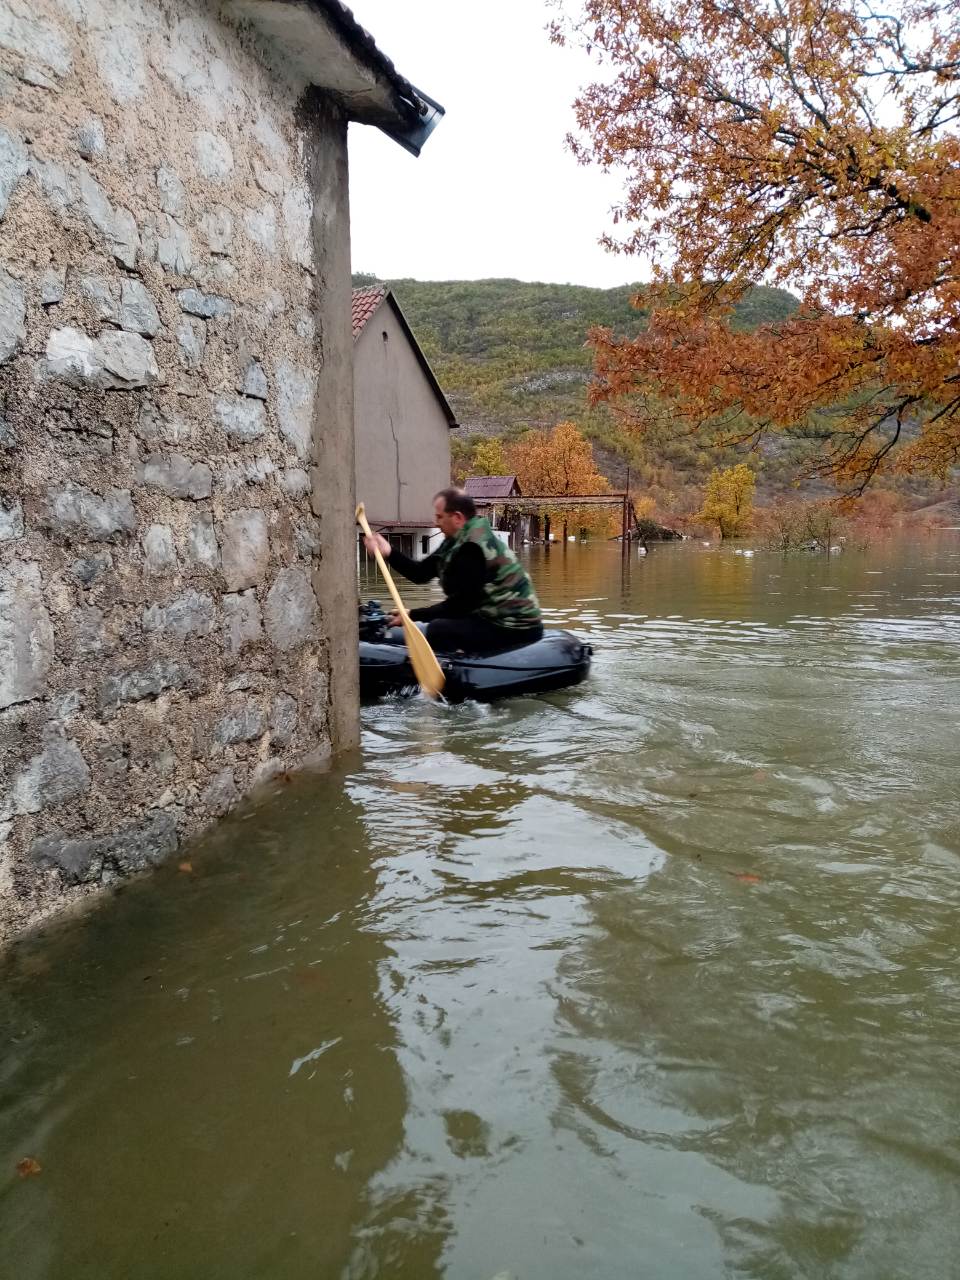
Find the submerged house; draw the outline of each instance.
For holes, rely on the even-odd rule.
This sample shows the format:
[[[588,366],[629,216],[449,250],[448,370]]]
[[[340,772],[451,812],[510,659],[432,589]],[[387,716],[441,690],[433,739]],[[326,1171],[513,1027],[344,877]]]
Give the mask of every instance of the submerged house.
[[[354,392],[347,166],[347,125],[370,124],[416,155],[443,111],[403,77],[338,0],[0,0],[0,810],[0,935],[38,918],[58,903],[160,860],[264,780],[358,741],[354,489]]]
[[[354,344],[354,401],[357,495],[365,505],[370,524],[385,534],[404,553],[420,560],[434,549],[442,537],[431,518],[434,494],[450,484],[450,431],[459,424],[392,291],[383,285],[353,290],[352,321]]]

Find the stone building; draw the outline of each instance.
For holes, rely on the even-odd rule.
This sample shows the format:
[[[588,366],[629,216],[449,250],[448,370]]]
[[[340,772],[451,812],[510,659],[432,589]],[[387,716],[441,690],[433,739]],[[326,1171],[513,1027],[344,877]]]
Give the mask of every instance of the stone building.
[[[161,859],[262,781],[357,741],[353,399],[346,135],[349,120],[376,125],[416,154],[441,110],[404,80],[336,0],[0,0],[0,934],[39,917],[57,903]]]
[[[391,290],[383,285],[353,290],[355,440],[357,492],[365,504],[368,520],[406,554],[419,559],[433,550],[443,537],[430,518],[435,493],[450,484],[450,431],[459,425],[434,373]]]

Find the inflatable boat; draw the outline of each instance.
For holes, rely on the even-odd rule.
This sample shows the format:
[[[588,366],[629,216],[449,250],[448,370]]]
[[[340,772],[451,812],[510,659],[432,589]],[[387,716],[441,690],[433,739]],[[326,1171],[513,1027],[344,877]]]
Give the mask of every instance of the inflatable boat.
[[[495,653],[480,655],[436,653],[446,678],[443,694],[446,701],[457,702],[469,699],[485,702],[505,697],[557,690],[583,682],[589,673],[592,648],[567,631],[550,630],[538,641]],[[404,647],[402,628],[389,628],[379,603],[372,601],[360,608],[360,691],[363,698],[374,698],[389,694],[416,692],[417,684]]]

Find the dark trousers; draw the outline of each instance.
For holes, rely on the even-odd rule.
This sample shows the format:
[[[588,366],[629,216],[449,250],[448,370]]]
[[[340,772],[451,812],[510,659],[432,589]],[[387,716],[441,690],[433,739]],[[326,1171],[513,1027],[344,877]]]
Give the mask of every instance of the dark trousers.
[[[452,653],[459,650],[471,654],[491,653],[517,647],[541,639],[543,634],[542,624],[524,628],[504,628],[476,615],[462,618],[436,618],[430,621],[426,630],[426,635],[431,647],[440,652]]]

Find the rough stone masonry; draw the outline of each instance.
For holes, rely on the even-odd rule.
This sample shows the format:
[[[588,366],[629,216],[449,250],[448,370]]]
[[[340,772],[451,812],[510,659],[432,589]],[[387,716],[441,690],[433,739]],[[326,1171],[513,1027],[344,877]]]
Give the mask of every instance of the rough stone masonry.
[[[0,872],[0,934],[40,917],[53,905],[160,860],[266,778],[329,751],[329,639],[313,573],[321,553],[313,437],[325,315],[301,97],[304,85],[286,79],[252,37],[217,17],[217,6],[180,0],[0,0]]]

